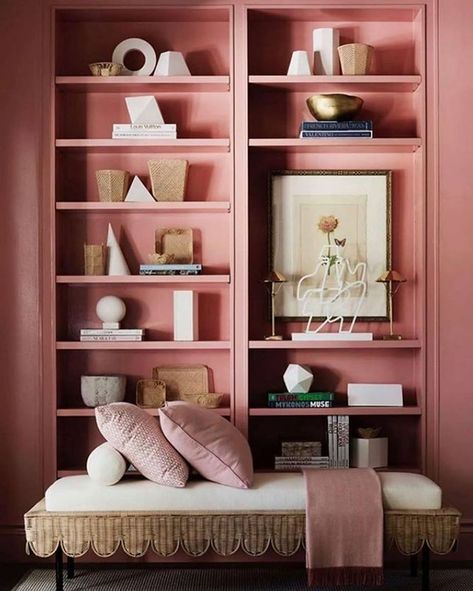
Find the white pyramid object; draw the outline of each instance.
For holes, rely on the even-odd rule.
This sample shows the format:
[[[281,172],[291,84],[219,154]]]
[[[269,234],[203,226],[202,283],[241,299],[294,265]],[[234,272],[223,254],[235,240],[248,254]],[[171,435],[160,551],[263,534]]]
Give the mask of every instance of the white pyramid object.
[[[160,56],[153,76],[191,76],[190,71],[181,52],[173,51],[168,51],[160,54]]]
[[[130,118],[132,124],[145,124],[150,123],[152,124],[159,123],[163,124],[164,122],[159,106],[154,96],[141,96],[139,97],[125,97],[126,104]]]
[[[283,376],[284,382],[289,393],[308,393],[313,381],[313,375],[310,369],[306,366],[295,364],[289,364]]]
[[[308,56],[306,51],[297,50],[293,51],[291,59],[287,73],[287,75],[311,75],[311,71],[309,63]]]
[[[131,275],[130,271],[124,256],[115,235],[110,222],[108,226],[107,243],[108,250],[107,263],[107,275]]]
[[[125,202],[155,202],[155,199],[138,176],[134,176],[133,180],[125,198]]]

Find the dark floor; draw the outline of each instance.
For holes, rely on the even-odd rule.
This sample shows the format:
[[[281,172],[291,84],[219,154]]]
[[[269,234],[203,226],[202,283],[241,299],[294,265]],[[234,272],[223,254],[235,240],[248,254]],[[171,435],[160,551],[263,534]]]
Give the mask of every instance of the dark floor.
[[[0,591],[10,591],[18,582],[24,575],[24,574],[30,570],[30,566],[18,565],[0,565]]]

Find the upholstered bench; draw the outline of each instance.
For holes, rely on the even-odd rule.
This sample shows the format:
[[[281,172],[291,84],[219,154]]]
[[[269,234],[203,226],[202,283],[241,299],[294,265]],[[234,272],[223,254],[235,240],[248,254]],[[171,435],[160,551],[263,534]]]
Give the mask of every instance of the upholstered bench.
[[[142,479],[126,479],[114,486],[106,487],[95,484],[88,476],[73,476],[58,480],[47,490],[44,498],[25,515],[27,546],[35,555],[42,557],[56,556],[56,581],[58,590],[62,589],[62,573],[63,553],[68,557],[68,575],[73,577],[73,558],[82,556],[91,548],[99,557],[111,557],[120,547],[131,557],[143,556],[150,548],[161,557],[170,557],[180,549],[192,557],[201,556],[210,549],[227,558],[240,550],[251,556],[261,556],[271,548],[282,557],[294,555],[305,543],[305,488],[302,473],[257,473],[253,488],[245,490],[232,488],[207,481],[190,481],[184,489],[173,489]],[[422,475],[380,472],[385,514],[385,536],[387,545],[395,545],[401,553],[415,557],[422,551],[423,559],[423,590],[429,588],[428,551],[445,555],[452,550],[458,536],[460,515],[456,509],[442,507],[441,489]],[[417,570],[414,559],[410,568]]]

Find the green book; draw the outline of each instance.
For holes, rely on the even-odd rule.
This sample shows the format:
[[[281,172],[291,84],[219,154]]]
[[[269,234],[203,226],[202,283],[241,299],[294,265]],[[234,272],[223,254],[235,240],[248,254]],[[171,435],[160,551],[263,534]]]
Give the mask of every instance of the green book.
[[[310,392],[306,393],[268,393],[268,402],[294,402],[317,401],[334,401],[334,393],[330,392]]]

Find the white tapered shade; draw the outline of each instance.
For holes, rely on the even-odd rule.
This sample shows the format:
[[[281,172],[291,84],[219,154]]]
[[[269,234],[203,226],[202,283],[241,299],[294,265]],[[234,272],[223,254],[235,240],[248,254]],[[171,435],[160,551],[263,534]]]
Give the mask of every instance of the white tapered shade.
[[[107,246],[108,250],[107,265],[107,275],[129,275],[131,274],[125,258],[117,240],[111,224],[108,225]]]

